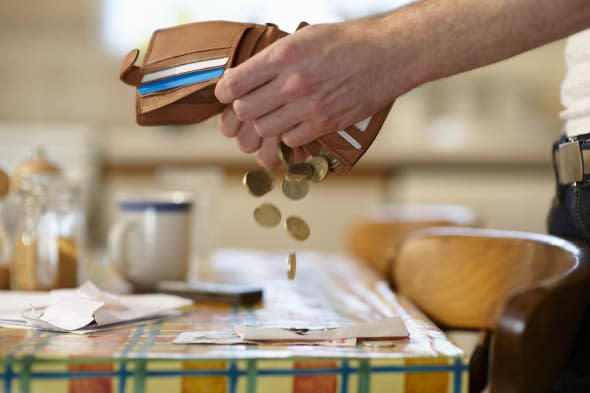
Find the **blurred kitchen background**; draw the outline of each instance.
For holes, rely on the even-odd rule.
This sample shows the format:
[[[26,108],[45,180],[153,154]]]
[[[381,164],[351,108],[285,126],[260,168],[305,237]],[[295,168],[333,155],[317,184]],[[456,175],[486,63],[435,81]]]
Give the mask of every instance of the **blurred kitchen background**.
[[[313,236],[305,243],[294,243],[283,230],[257,227],[250,214],[260,201],[249,195],[240,182],[245,171],[256,166],[254,156],[240,153],[233,140],[226,139],[216,129],[216,118],[203,124],[184,127],[141,128],[135,124],[134,90],[118,81],[119,65],[125,53],[134,47],[145,48],[153,29],[191,21],[221,19],[275,23],[291,32],[301,19],[313,23],[341,20],[390,9],[408,1],[362,0],[349,1],[319,0],[269,2],[264,0],[199,2],[184,0],[169,1],[125,0],[0,1],[0,166],[10,172],[39,146],[80,185],[87,225],[89,247],[104,247],[106,234],[115,216],[115,199],[118,192],[159,188],[183,189],[195,192],[197,200],[197,247],[208,249],[220,247],[305,248],[333,251],[342,249],[347,227],[359,216],[378,204],[458,204],[475,209],[485,227],[545,232],[545,217],[553,192],[550,145],[560,132],[559,84],[564,74],[563,42],[554,43],[502,63],[420,87],[397,100],[380,135],[359,165],[347,177],[329,177],[324,183],[312,185],[308,198],[299,202],[288,201],[277,189],[264,201],[272,201],[287,214],[298,214],[309,222]]]

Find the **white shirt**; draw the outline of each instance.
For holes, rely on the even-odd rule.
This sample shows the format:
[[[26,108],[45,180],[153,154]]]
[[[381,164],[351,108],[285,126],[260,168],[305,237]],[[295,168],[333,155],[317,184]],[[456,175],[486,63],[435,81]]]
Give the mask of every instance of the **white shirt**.
[[[565,52],[565,59],[567,67],[567,72],[561,88],[561,100],[564,110],[560,113],[560,117],[565,121],[565,131],[568,136],[573,136],[586,133],[590,133],[590,28],[571,36],[567,41]]]

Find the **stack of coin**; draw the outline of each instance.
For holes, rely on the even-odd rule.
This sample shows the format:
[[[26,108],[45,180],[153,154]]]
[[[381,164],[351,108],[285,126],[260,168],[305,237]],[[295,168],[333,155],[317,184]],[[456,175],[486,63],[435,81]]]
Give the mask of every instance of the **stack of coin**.
[[[295,162],[293,151],[281,141],[279,148],[279,157],[287,169],[281,187],[284,195],[291,200],[301,200],[308,194],[310,181],[317,183],[321,182],[327,177],[329,170],[329,161],[323,156],[311,156],[304,162]],[[257,169],[246,172],[243,182],[253,196],[259,197],[265,195],[274,188],[275,180],[273,174],[264,169]],[[280,211],[275,205],[268,203],[263,203],[256,208],[253,213],[254,219],[259,225],[267,227],[274,227],[278,225],[282,216]],[[285,221],[284,227],[291,237],[300,241],[306,240],[310,235],[310,228],[304,220],[296,216],[290,216]],[[288,278],[293,280],[296,270],[296,253],[290,252],[288,260]]]

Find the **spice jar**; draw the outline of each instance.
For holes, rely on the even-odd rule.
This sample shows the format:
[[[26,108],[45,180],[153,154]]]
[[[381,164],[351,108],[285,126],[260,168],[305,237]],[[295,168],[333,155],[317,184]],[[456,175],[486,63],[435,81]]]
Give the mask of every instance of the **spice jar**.
[[[79,261],[79,233],[81,226],[81,215],[77,190],[69,184],[66,178],[58,171],[56,167],[47,161],[38,153],[34,159],[19,166],[22,171],[16,173],[13,179],[16,216],[11,274],[11,288],[21,290],[44,290],[76,287]]]

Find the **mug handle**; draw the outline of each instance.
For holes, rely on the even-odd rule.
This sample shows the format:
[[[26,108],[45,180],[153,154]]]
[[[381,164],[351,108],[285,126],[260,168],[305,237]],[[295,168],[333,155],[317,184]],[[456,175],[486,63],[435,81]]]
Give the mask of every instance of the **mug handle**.
[[[125,246],[127,242],[129,235],[134,228],[137,228],[138,220],[131,218],[124,218],[119,221],[109,230],[107,242],[108,256],[109,263],[124,276],[128,265],[128,258]]]

